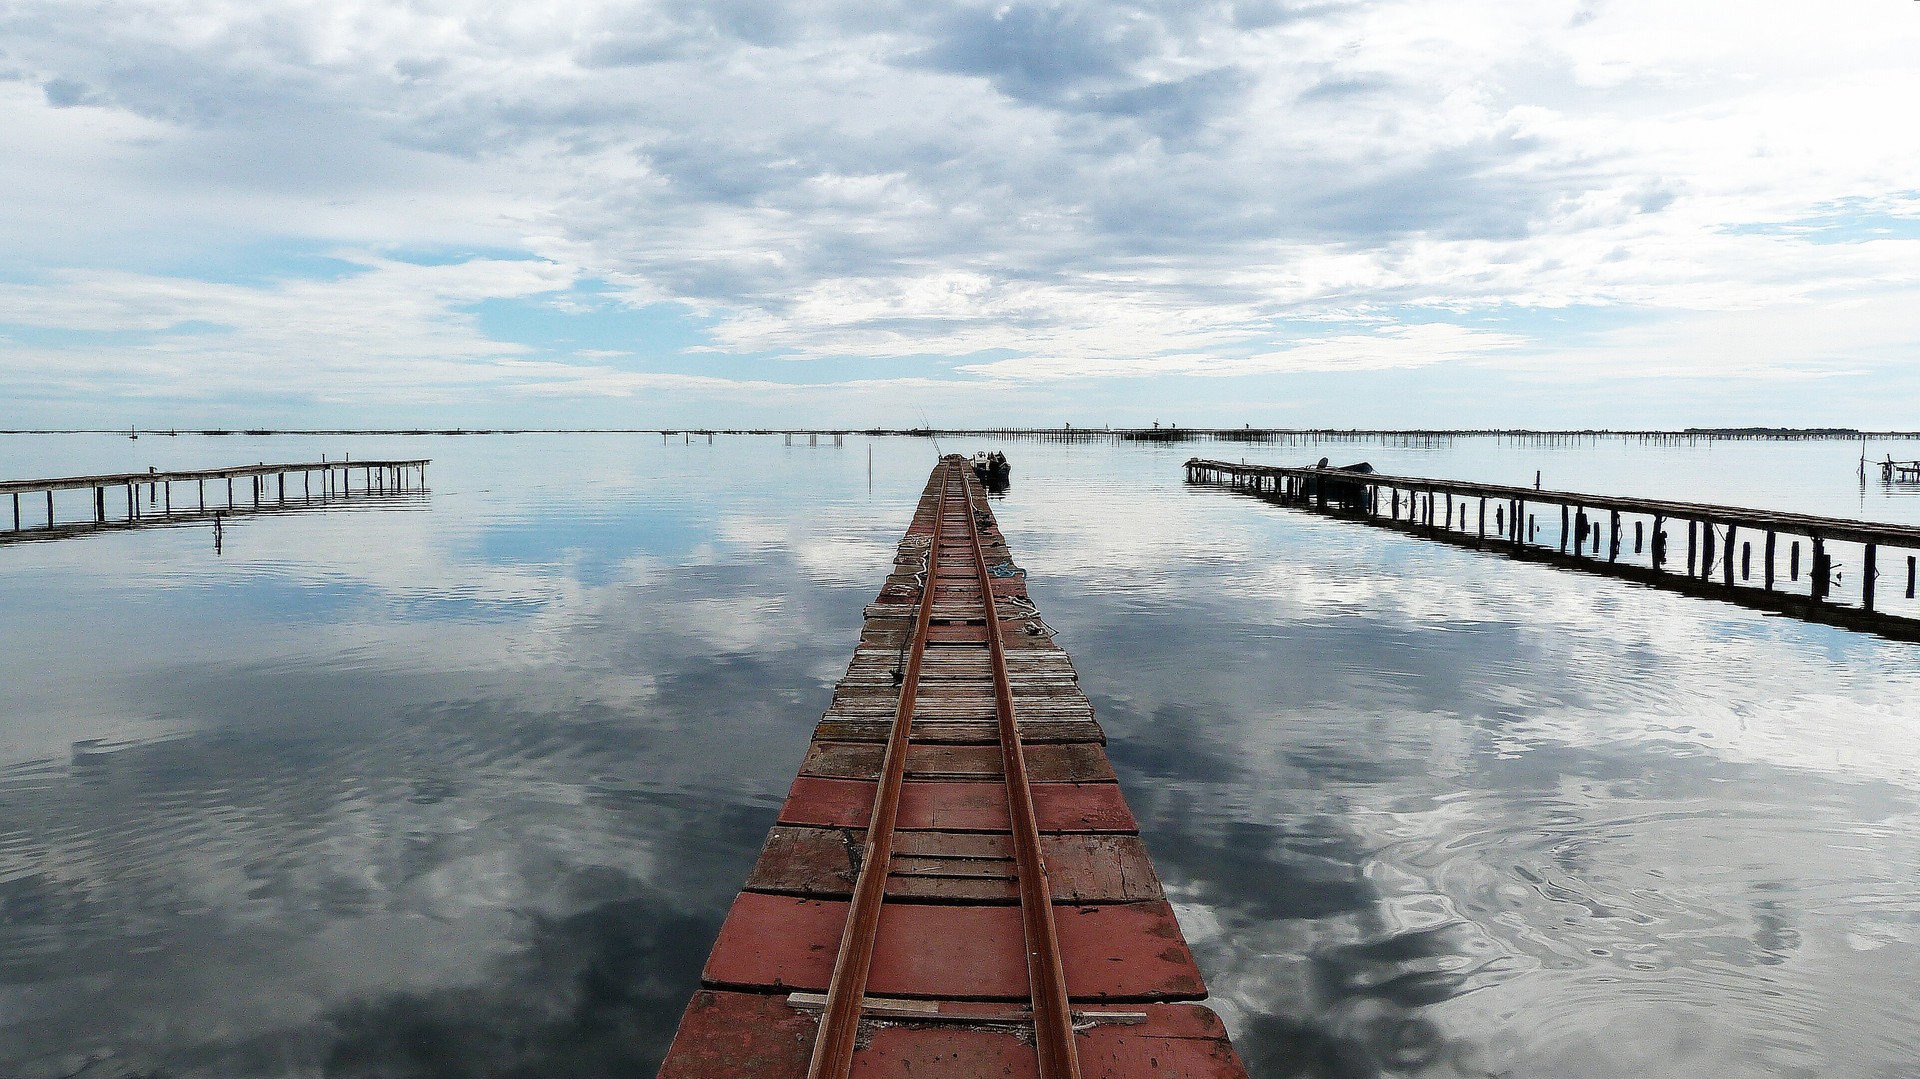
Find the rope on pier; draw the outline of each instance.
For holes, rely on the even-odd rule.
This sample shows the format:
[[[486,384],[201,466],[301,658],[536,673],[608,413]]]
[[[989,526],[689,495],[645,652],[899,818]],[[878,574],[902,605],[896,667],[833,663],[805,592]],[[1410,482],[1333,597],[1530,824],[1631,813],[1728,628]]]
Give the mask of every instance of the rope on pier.
[[[1027,629],[1030,634],[1044,633],[1050,640],[1058,633],[1042,618],[1036,605],[1029,600],[1018,596],[1006,597],[1006,602],[1018,612],[1027,622]]]

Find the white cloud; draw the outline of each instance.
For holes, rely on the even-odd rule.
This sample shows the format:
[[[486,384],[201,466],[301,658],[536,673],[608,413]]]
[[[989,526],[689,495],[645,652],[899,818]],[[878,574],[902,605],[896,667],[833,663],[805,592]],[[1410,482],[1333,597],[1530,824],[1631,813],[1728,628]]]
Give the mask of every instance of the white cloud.
[[[1685,313],[1777,309],[1790,321],[1863,289],[1912,301],[1916,239],[1903,229],[1870,242],[1822,242],[1795,223],[1915,214],[1920,132],[1901,112],[1920,92],[1920,28],[1904,8],[1552,3],[1175,5],[1103,3],[925,5],[584,3],[553,11],[505,3],[21,3],[0,17],[0,135],[10,147],[0,178],[16,195],[0,213],[15,280],[39,281],[25,325],[91,332],[193,306],[294,314],[287,331],[244,342],[254,363],[328,401],[313,341],[378,355],[393,384],[517,394],[521,372],[474,360],[521,351],[489,340],[461,312],[478,298],[534,296],[533,285],[602,280],[633,302],[677,301],[707,320],[714,381],[607,364],[623,347],[570,352],[535,383],[549,399],[682,389],[750,396],[768,387],[721,370],[726,354],[768,352],[821,363],[794,377],[822,385],[846,378],[837,360],[931,355],[968,361],[962,377],[1003,379],[1405,370],[1526,354],[1530,370],[1594,370],[1577,331],[1445,329],[1439,323],[1538,308],[1601,306],[1654,322]],[[408,246],[518,250],[546,260],[515,271],[489,258],[437,275],[386,264],[349,281],[208,286],[192,267],[205,253],[287,241],[380,252]],[[236,354],[204,338],[152,355],[105,345],[82,355],[0,344],[0,381],[51,399],[97,376],[133,395],[230,380]],[[1914,317],[1882,320],[1872,355],[1913,339]],[[1741,376],[1744,368],[1703,354],[1689,360],[1702,373]],[[370,294],[381,317],[357,320],[340,306]],[[928,369],[903,367],[895,405]],[[1329,319],[1372,327],[1309,336]],[[1783,353],[1780,371],[1816,361]]]

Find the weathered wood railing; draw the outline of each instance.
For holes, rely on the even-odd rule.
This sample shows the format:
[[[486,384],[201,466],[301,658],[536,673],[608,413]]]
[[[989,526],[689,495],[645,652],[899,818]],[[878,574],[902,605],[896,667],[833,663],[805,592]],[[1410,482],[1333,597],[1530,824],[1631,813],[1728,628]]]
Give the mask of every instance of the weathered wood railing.
[[[11,528],[0,534],[0,540],[31,537],[57,531],[127,525],[155,518],[177,518],[184,514],[221,514],[288,504],[288,477],[297,477],[302,484],[296,498],[322,500],[356,493],[354,479],[360,479],[359,494],[403,491],[411,479],[424,486],[427,459],[266,464],[202,470],[175,470],[0,481],[0,498],[11,501]],[[92,491],[85,515],[67,514],[63,521],[56,514],[55,492]],[[183,501],[179,513],[174,506],[176,485],[191,485],[192,502]],[[208,506],[207,481],[215,481],[214,502]],[[23,497],[35,519],[23,520]],[[237,491],[234,482],[243,481],[247,487]],[[217,484],[225,480],[224,493]]]
[[[1858,521],[1770,510],[1316,468],[1235,463],[1194,458],[1185,464],[1188,483],[1224,485],[1284,503],[1440,539],[1617,575],[1696,594],[1708,594],[1816,620],[1908,636],[1920,635],[1920,610],[1896,600],[1915,600],[1920,527]],[[1881,564],[1896,565],[1889,552],[1904,552],[1904,591],[1896,598],[1881,593]],[[1834,594],[1844,575],[1836,554],[1859,557],[1852,599]],[[1669,547],[1682,523],[1686,530],[1684,569]],[[1761,541],[1756,564],[1753,538]],[[1887,610],[1890,597],[1900,609]]]

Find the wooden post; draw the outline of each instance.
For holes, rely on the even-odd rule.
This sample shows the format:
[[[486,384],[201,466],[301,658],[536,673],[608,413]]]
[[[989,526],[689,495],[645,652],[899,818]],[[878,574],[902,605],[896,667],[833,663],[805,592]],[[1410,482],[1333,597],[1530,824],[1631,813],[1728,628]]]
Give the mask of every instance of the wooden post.
[[[1770,591],[1774,588],[1775,569],[1776,532],[1769,529],[1765,535],[1763,554],[1763,589]]]
[[[139,510],[136,491],[133,483],[128,483],[126,487],[129,520],[136,520],[139,515]]]
[[[1537,538],[1537,521],[1534,515],[1528,513],[1527,518],[1527,542],[1534,542]],[[1521,506],[1525,505],[1523,500]]]
[[[46,493],[46,505],[47,527],[52,528],[55,523],[53,490],[49,489]]]
[[[1712,520],[1702,520],[1702,538],[1703,544],[1700,577],[1703,581],[1710,580],[1715,559],[1716,535]]]
[[[1730,588],[1734,585],[1733,557],[1735,534],[1737,525],[1730,522],[1727,529],[1725,552],[1725,558],[1723,568],[1723,583]]]
[[[21,531],[20,496],[18,492],[12,493],[12,515],[13,531]]]
[[[1399,518],[1399,512],[1400,494],[1398,488],[1396,487],[1391,490],[1390,510],[1391,508],[1391,519],[1397,522]]]
[[[1634,534],[1635,538],[1634,549],[1635,554],[1642,553],[1644,546],[1644,522],[1636,521]]]
[[[205,480],[203,476],[197,481],[199,510],[205,512]]]
[[[1812,537],[1811,576],[1811,598],[1822,601],[1828,593],[1830,573],[1829,559],[1825,552],[1823,537],[1816,535]]]
[[[169,515],[171,514],[171,480],[165,481],[164,500],[164,512]]]
[[[1877,544],[1867,543],[1864,548],[1862,579],[1862,608],[1870,613],[1874,608],[1876,579]]]
[[[105,519],[104,514],[104,492],[103,487],[96,485],[94,489],[95,496],[94,503],[96,523],[103,523]],[[49,502],[53,493],[49,490]]]
[[[1796,539],[1790,546],[1790,580],[1797,582],[1800,575],[1800,543]]]
[[[1482,495],[1479,499],[1479,509],[1477,522],[1478,534],[1480,539],[1484,540],[1486,536],[1486,498]]]
[[[1750,580],[1751,545],[1750,541],[1743,541],[1741,545],[1741,581]]]
[[[278,500],[281,504],[285,504],[286,492],[285,480],[286,476],[285,472],[278,473]]]
[[[1660,516],[1654,516],[1652,526],[1651,561],[1654,568],[1658,569],[1663,567],[1666,561],[1666,537],[1664,529],[1664,518]]]
[[[226,476],[227,494],[227,508],[230,509],[234,506],[233,476]]]
[[[1559,549],[1563,554],[1568,550],[1569,533],[1571,529],[1570,520],[1570,508],[1565,504],[1561,505],[1562,524]]]
[[[1609,562],[1617,562],[1621,547],[1620,534],[1620,514],[1618,510],[1611,510],[1610,515],[1609,548]]]
[[[1916,577],[1917,561],[1916,556],[1909,555],[1907,559],[1907,577],[1905,595],[1907,599],[1916,599]],[[16,530],[18,527],[18,515],[16,506]]]
[[[1506,535],[1506,506],[1496,506],[1496,534],[1502,536]]]
[[[1452,493],[1450,491],[1445,494],[1446,501],[1445,506],[1446,513],[1445,528],[1450,532],[1454,530],[1454,502]]]
[[[1583,506],[1574,512],[1574,524],[1575,536],[1573,550],[1574,557],[1578,557],[1582,555],[1588,532],[1588,521]]]

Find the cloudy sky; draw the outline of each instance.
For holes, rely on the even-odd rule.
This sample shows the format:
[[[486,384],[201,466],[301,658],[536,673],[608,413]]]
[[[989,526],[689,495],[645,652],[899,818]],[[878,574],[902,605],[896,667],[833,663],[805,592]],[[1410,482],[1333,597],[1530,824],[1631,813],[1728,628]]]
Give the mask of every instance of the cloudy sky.
[[[1768,424],[1920,428],[1920,5],[1539,0],[966,3],[815,0],[517,3],[472,0],[0,0],[0,425],[905,425],[966,423],[1478,426]]]

